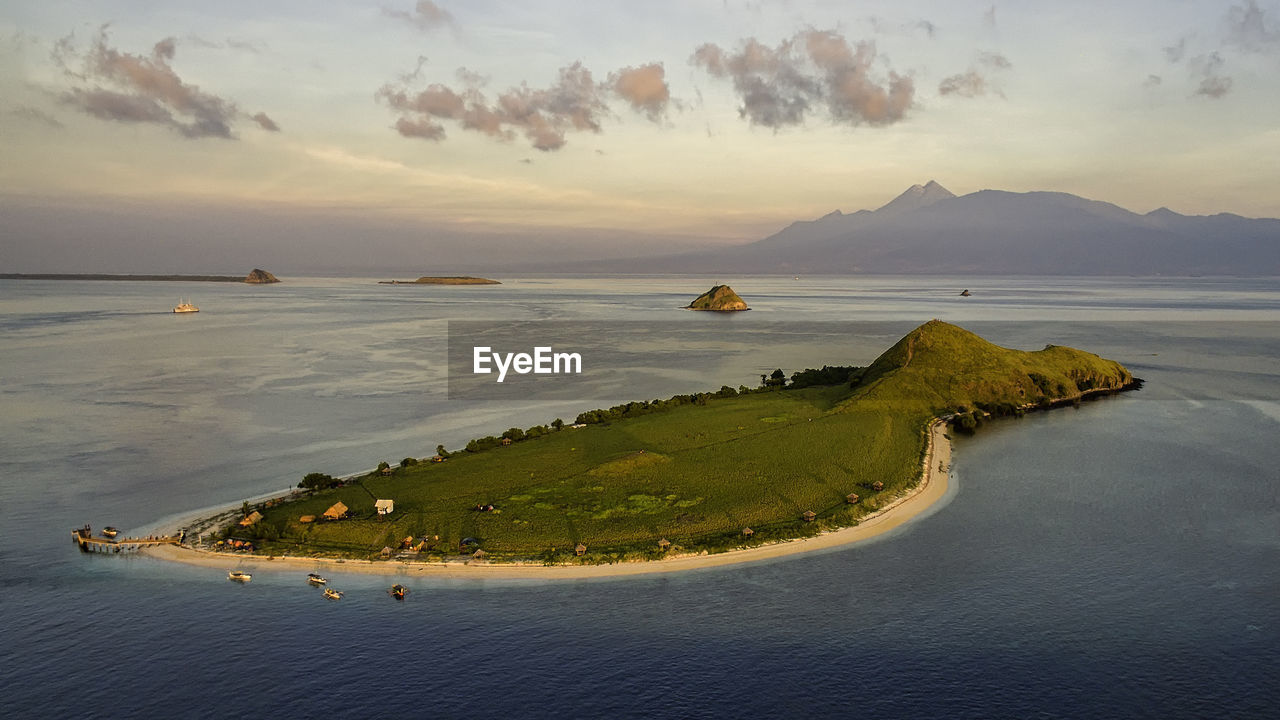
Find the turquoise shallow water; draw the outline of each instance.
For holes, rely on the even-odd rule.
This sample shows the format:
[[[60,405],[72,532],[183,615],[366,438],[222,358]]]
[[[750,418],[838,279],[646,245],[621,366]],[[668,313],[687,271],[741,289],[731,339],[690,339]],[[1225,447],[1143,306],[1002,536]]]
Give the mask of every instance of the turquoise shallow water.
[[[0,630],[0,700],[23,716],[293,715],[308,706],[338,715],[713,717],[763,715],[1266,717],[1280,701],[1280,498],[1276,430],[1280,412],[1280,282],[1273,280],[751,278],[727,279],[756,309],[728,319],[675,311],[715,278],[522,278],[493,288],[386,287],[361,279],[304,279],[270,287],[206,284],[0,281],[0,578],[7,621]],[[702,348],[655,346],[653,365],[615,388],[619,401],[749,383],[771,368],[867,362],[913,326],[936,316],[1013,347],[1070,344],[1122,361],[1148,383],[1142,391],[992,426],[956,443],[954,495],[938,510],[877,542],[778,561],[659,577],[550,583],[414,580],[406,603],[391,602],[381,579],[329,573],[348,598],[325,603],[295,573],[259,572],[248,587],[226,582],[224,574],[140,558],[83,556],[69,543],[68,529],[87,522],[145,529],[161,518],[290,486],[306,471],[353,472],[515,425],[525,426],[588,409],[579,402],[471,403],[446,399],[444,331],[450,319],[616,321],[672,322],[706,332]],[[167,312],[179,296],[192,298],[202,313],[176,317]],[[794,321],[802,332],[780,333],[775,325]]]

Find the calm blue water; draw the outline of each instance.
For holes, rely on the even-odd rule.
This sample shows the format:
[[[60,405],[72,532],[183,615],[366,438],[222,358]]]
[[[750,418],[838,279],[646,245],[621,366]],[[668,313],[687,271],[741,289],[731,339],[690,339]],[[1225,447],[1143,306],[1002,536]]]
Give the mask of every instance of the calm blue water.
[[[386,287],[361,279],[302,279],[271,287],[208,284],[0,281],[0,575],[5,621],[0,627],[0,703],[15,716],[209,717],[278,716],[594,717],[889,716],[922,717],[1272,717],[1280,699],[1280,362],[1280,281],[1223,279],[653,278],[531,278],[488,288]],[[748,383],[770,369],[867,362],[906,331],[933,316],[961,324],[1001,344],[1031,349],[1049,342],[1082,347],[1119,360],[1148,382],[1142,391],[992,426],[957,442],[950,500],[904,530],[864,545],[750,565],[638,579],[556,582],[412,580],[409,600],[397,604],[383,593],[389,580],[326,572],[347,599],[326,603],[295,574],[258,570],[247,587],[228,583],[223,572],[136,558],[83,556],[69,542],[69,528],[88,522],[144,532],[163,518],[291,486],[307,471],[353,472],[515,425],[525,426],[588,409],[579,403],[471,404],[445,398],[445,324],[450,319],[656,320],[705,327],[705,343],[683,364],[662,353],[617,396],[624,400]],[[716,280],[728,280],[756,309],[730,318],[674,311]],[[791,336],[752,329],[795,319],[819,323]],[[203,308],[197,316],[170,315],[180,295]]]

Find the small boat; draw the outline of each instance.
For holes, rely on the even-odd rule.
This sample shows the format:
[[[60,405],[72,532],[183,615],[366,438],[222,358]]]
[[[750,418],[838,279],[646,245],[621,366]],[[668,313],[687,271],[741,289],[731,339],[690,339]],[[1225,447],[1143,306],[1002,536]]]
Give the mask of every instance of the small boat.
[[[335,590],[331,588],[326,588],[324,591],[324,596],[329,599],[333,600],[337,600],[342,599],[343,593]]]
[[[102,536],[109,538],[115,538],[119,533],[118,529],[111,526],[106,526],[101,531]]]
[[[322,586],[326,584],[328,580],[316,573],[309,573],[307,577],[307,582],[316,586]]]
[[[240,571],[230,571],[228,574],[228,579],[234,581],[243,582],[241,583],[248,582],[252,579],[252,575],[248,573]]]
[[[407,589],[404,585],[396,584],[391,587],[389,592],[394,598],[402,600],[407,593]]]
[[[181,301],[177,306],[173,308],[173,313],[190,313],[197,312],[200,310],[191,303],[179,300]]]

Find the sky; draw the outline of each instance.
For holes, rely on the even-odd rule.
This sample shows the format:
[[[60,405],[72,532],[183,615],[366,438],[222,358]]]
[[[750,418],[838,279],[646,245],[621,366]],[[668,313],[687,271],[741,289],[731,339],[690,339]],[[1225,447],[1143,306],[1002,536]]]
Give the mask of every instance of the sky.
[[[372,2],[28,2],[12,0],[0,6],[0,216],[0,272],[209,270],[269,258],[292,270],[483,264],[484,258],[613,257],[662,253],[757,240],[796,220],[881,206],[912,184],[936,180],[958,195],[985,189],[1065,191],[1144,213],[1164,205],[1181,213],[1280,216],[1280,1],[958,2],[523,1],[387,0]]]

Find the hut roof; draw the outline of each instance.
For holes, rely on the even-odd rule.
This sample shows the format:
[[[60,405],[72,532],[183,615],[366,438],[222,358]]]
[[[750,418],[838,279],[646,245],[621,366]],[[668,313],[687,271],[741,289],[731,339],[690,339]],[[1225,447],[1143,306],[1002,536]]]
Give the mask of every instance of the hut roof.
[[[484,559],[487,554],[483,549],[477,549],[473,554],[473,558],[478,559]]]
[[[665,538],[661,538],[658,543],[659,547],[664,549],[670,546],[671,542]]]
[[[754,530],[749,527],[744,527],[741,533],[745,536],[749,536],[754,534]]]
[[[262,515],[256,510],[238,522],[240,526],[249,526],[254,524],[262,519]]]
[[[816,513],[810,510],[806,510],[803,514],[804,520],[811,521],[816,518]]]
[[[324,512],[324,516],[328,518],[340,518],[350,510],[343,502],[339,501],[335,503]]]
[[[381,552],[381,557],[389,557],[392,553],[392,549],[388,546],[384,546]]]
[[[299,523],[311,523],[315,521],[315,515],[304,515],[299,517]]]
[[[377,499],[375,502],[375,507],[379,515],[385,515],[394,511],[394,500],[390,499]]]
[[[587,547],[583,544],[579,543],[575,548],[575,552],[580,555],[586,552]]]

